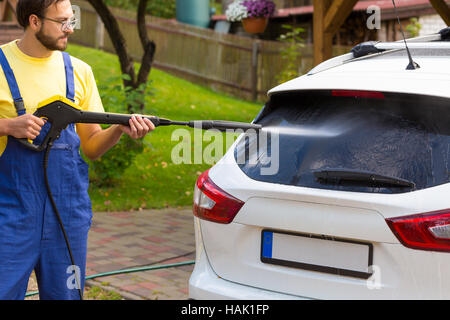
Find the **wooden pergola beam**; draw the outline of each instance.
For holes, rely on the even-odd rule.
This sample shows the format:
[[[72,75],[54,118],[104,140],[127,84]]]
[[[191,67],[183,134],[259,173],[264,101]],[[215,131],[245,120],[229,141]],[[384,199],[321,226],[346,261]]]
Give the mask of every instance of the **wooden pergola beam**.
[[[339,29],[353,10],[354,7],[358,0],[335,0],[329,8],[326,14],[324,22],[325,24],[325,32],[335,34]]]
[[[314,14],[313,18],[314,22],[314,61],[315,65],[332,57],[332,41],[333,37],[350,14],[358,0],[314,0]]]
[[[450,9],[445,0],[429,0],[432,5],[436,11],[442,18],[447,25],[448,26],[450,26]]]

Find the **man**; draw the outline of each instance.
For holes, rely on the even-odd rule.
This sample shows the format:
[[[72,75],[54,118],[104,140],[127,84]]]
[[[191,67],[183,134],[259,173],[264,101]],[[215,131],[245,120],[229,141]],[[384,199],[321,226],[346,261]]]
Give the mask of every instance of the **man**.
[[[39,141],[48,127],[45,121],[32,115],[40,102],[56,95],[65,96],[85,110],[102,112],[103,108],[92,71],[88,65],[64,52],[67,46],[68,36],[72,33],[75,22],[70,0],[18,0],[16,12],[18,20],[25,30],[23,38],[2,46],[0,52],[1,67],[0,72],[0,299],[24,299],[30,274],[35,270],[41,299],[79,299],[78,285],[73,282],[73,272],[79,272],[81,291],[84,286],[87,238],[92,216],[90,200],[88,194],[88,169],[79,152],[79,146],[88,158],[95,160],[116,144],[124,133],[135,139],[141,138],[154,129],[152,122],[134,115],[128,126],[114,125],[103,131],[98,124],[84,124],[70,125],[54,143],[49,155],[48,170],[49,184],[72,248],[75,267],[71,262],[64,239],[46,190],[43,169],[43,152],[34,152],[25,148],[11,137],[24,138]]]

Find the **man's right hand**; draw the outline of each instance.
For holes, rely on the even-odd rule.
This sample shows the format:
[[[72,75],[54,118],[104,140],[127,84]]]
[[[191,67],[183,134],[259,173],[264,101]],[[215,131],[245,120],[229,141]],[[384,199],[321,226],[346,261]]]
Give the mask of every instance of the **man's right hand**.
[[[42,127],[46,122],[46,121],[31,114],[27,114],[13,118],[7,119],[2,119],[5,125],[3,129],[7,129],[3,132],[5,136],[6,135],[12,136],[16,138],[24,138],[28,139],[33,140],[39,135]]]

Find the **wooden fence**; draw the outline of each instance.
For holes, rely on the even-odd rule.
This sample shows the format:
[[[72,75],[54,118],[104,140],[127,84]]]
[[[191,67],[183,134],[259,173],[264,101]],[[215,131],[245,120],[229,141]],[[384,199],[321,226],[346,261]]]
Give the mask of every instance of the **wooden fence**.
[[[264,101],[268,90],[277,85],[277,75],[283,70],[283,62],[280,56],[280,50],[285,47],[284,43],[256,39],[234,35],[217,33],[209,29],[199,28],[174,21],[147,16],[146,23],[149,36],[156,44],[156,50],[154,62],[155,67],[218,91],[225,92],[244,99]],[[73,0],[72,4],[80,6],[81,20],[80,30],[76,30],[70,40],[76,43],[97,48],[110,52],[115,52],[108,35],[95,11],[88,2],[80,0]],[[134,59],[139,62],[143,53],[136,26],[136,13],[116,9],[112,9],[127,42],[127,46]],[[313,67],[313,49],[310,45],[302,50],[301,58],[298,63],[302,72],[306,72]],[[335,48],[335,55],[347,52],[348,48]]]

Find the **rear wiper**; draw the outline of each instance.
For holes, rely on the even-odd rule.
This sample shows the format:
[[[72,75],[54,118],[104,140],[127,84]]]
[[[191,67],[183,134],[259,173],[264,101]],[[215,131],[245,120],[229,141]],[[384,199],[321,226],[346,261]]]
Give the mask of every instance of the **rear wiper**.
[[[383,175],[368,171],[364,171],[348,169],[336,169],[327,169],[314,171],[313,173],[317,180],[322,183],[335,183],[348,182],[353,183],[359,185],[363,184],[364,185],[382,187],[405,187],[415,189],[415,183],[404,179]]]

